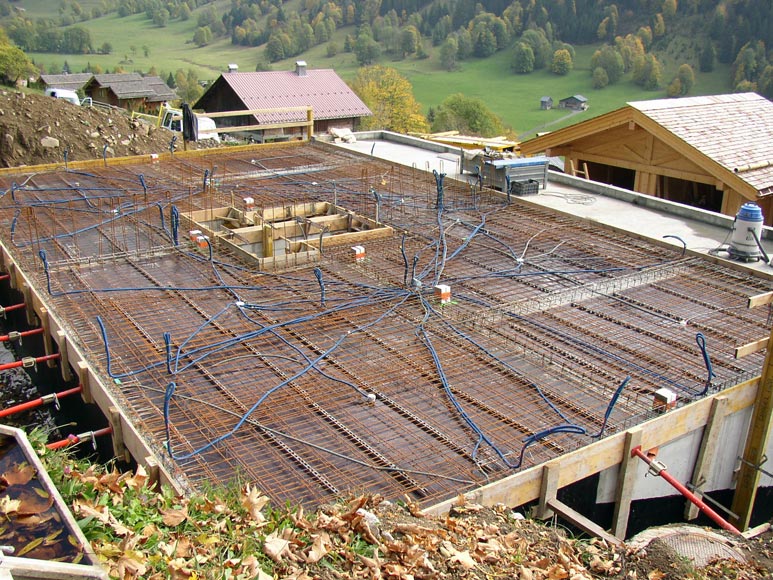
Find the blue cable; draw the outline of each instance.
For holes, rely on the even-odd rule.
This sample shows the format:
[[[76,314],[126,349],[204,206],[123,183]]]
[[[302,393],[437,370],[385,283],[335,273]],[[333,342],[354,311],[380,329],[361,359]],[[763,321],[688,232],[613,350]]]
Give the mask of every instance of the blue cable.
[[[320,287],[320,292],[321,296],[320,301],[322,307],[325,307],[325,287],[323,279],[323,273],[319,267],[315,267],[313,271],[315,276],[316,277]]]
[[[695,337],[698,346],[701,352],[707,371],[707,377],[704,388],[704,389],[695,395],[699,397],[704,396],[708,391],[711,386],[711,379],[717,377],[713,370],[711,359],[707,349],[706,341],[705,337],[702,333],[698,332]]]
[[[616,390],[611,399],[606,410],[601,428],[598,434],[591,436],[595,438],[599,438],[602,436],[607,424],[609,418],[623,390],[627,385],[632,378],[628,375],[622,382]]]

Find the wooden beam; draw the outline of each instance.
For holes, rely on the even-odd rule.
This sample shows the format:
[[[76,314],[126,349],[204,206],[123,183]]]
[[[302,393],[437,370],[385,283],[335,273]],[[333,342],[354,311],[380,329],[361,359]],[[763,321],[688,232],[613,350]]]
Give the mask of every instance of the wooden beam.
[[[24,299],[25,305],[26,321],[28,326],[33,327],[38,325],[37,316],[34,310],[33,292],[30,286],[26,282],[21,285],[22,293]]]
[[[127,463],[131,461],[131,456],[124,443],[123,430],[121,419],[122,419],[120,411],[117,407],[113,406],[109,408],[109,416],[108,418],[112,431],[113,452],[115,457]]]
[[[748,355],[758,352],[767,348],[768,341],[767,337],[741,346],[736,348],[734,354],[736,359],[742,358]]]
[[[301,112],[307,113],[314,108],[307,106],[295,106],[293,107],[270,108],[260,109],[254,109],[216,112],[211,112],[203,113],[202,116],[213,118],[225,118],[237,116],[246,116],[258,114],[296,112]]]
[[[79,381],[82,389],[81,392],[82,397],[85,403],[90,404],[94,402],[91,390],[91,384],[89,368],[88,364],[84,361],[78,361],[76,367],[76,372],[78,373]]]
[[[69,361],[68,340],[65,332],[61,330],[56,330],[56,341],[59,347],[60,359],[60,371],[62,378],[65,382],[69,382],[72,378],[71,368]]]
[[[624,543],[620,539],[612,535],[595,523],[557,499],[554,499],[549,502],[549,507],[556,512],[560,516],[584,531],[589,534],[603,539],[612,545],[620,546]]]
[[[584,478],[620,464],[623,458],[626,433],[622,432],[607,437],[556,458],[560,465],[558,487],[562,488]],[[707,422],[712,402],[716,395],[704,398],[654,418],[638,426],[641,431],[641,443],[644,448],[664,445],[704,426]],[[468,493],[470,500],[483,505],[492,506],[498,503],[514,507],[539,499],[542,471],[542,465],[526,469],[498,481],[487,484]],[[728,414],[735,413],[752,406],[759,379],[753,379],[722,391],[722,396],[728,396]],[[423,511],[429,514],[446,514],[457,499],[454,498],[428,507]]]
[[[560,469],[560,464],[556,461],[552,461],[543,465],[539,504],[535,517],[538,519],[546,519],[552,517],[553,511],[549,506],[549,502],[556,499]]]
[[[767,305],[773,302],[773,291],[749,297],[747,304],[747,308],[753,308],[758,306]]]
[[[773,329],[768,340],[766,357],[762,370],[762,374],[756,395],[750,424],[731,509],[739,517],[731,519],[735,526],[742,531],[748,528],[756,496],[760,475],[756,467],[762,464],[770,435],[773,413]]]
[[[632,456],[631,452],[633,448],[641,445],[642,433],[641,428],[635,428],[625,433],[625,439],[623,447],[623,453],[617,479],[614,514],[613,519],[612,532],[616,538],[624,539],[626,535],[631,503],[637,475],[638,458]]]
[[[705,426],[697,459],[695,463],[691,480],[693,487],[700,491],[704,485],[711,483],[709,479],[719,445],[721,430],[724,423],[728,401],[726,397],[721,396],[714,399],[706,426]],[[685,519],[692,520],[698,517],[699,513],[698,506],[687,500],[685,508]]]
[[[41,327],[43,328],[43,343],[45,355],[49,355],[54,354],[54,342],[51,335],[51,331],[48,311],[45,307],[41,307],[39,315]],[[50,368],[54,368],[58,362],[54,359],[47,361],[47,366]],[[60,357],[59,365],[62,362]]]

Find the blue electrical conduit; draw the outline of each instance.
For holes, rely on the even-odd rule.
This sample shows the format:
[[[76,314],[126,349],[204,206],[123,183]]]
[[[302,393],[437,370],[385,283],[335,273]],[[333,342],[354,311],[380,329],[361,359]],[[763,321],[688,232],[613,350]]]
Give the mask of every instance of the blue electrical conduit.
[[[169,423],[169,404],[174,394],[176,387],[176,382],[170,382],[165,393],[164,404],[164,417],[167,442],[167,450],[172,458],[179,461],[188,459],[211,448],[232,435],[248,420],[250,415],[272,394],[289,383],[304,375],[313,369],[317,370],[316,365],[336,350],[348,337],[357,332],[376,324],[397,308],[409,298],[411,294],[407,294],[397,303],[371,322],[348,332],[339,337],[331,347],[315,358],[308,360],[308,364],[302,369],[265,392],[251,408],[244,414],[230,431],[219,436],[211,441],[187,454],[175,455],[172,450]],[[277,328],[280,324],[275,324],[265,328]],[[355,387],[357,391],[363,394],[361,390]]]
[[[292,381],[301,377],[311,370],[321,361],[337,348],[350,335],[347,333],[339,338],[330,348],[311,361],[302,369],[268,390],[256,402],[239,420],[232,429],[200,447],[186,454],[177,455],[173,452],[171,444],[171,436],[169,426],[169,404],[176,388],[176,382],[170,382],[165,393],[164,404],[164,418],[167,441],[167,450],[171,457],[177,461],[189,459],[211,448],[236,433],[256,409],[260,407],[269,396]]]
[[[409,265],[405,249],[406,235],[405,231],[402,236],[401,243],[401,253],[404,263],[404,274],[403,285],[407,287],[407,281],[409,270]]]
[[[622,392],[632,378],[628,375],[618,387],[611,399],[606,410],[601,428],[598,434],[590,436],[594,438],[601,438],[606,427],[609,418]]]
[[[391,471],[437,478],[473,486],[474,481],[457,478],[438,473],[417,470],[406,468],[375,465],[366,462],[343,454],[301,438],[293,436],[281,431],[270,428],[253,419],[247,419],[246,423],[257,428],[328,454],[346,460],[363,467],[377,471]],[[202,399],[188,395],[182,395],[175,392],[175,397],[181,399],[203,405],[237,418],[242,416],[239,413]],[[162,393],[166,393],[166,389],[159,389],[145,385],[146,390]]]
[[[695,337],[698,346],[701,352],[707,371],[707,378],[705,384],[704,389],[695,395],[700,397],[706,394],[711,386],[711,380],[716,377],[711,360],[710,356],[708,352],[705,337],[702,333],[698,332]]]
[[[473,460],[477,462],[476,459],[478,450],[482,443],[486,443],[509,469],[518,469],[522,463],[525,450],[528,446],[550,435],[557,433],[586,434],[586,429],[576,425],[561,425],[550,428],[527,437],[521,450],[519,461],[515,463],[510,462],[505,453],[492,442],[465,411],[454,395],[447,380],[437,353],[427,332],[421,323],[418,330],[432,357],[444,390],[449,400],[458,411],[460,416],[478,437],[472,455]]]
[[[504,312],[504,315],[529,324],[549,333],[560,337],[568,342],[578,345],[584,348],[633,368],[646,375],[653,377],[686,393],[696,395],[691,387],[683,385],[676,381],[624,358],[607,350],[572,336],[559,330],[517,314],[510,312]]]
[[[322,271],[319,267],[315,267],[313,271],[316,278],[320,287],[320,302],[322,307],[325,307],[325,287],[323,279],[323,275]]]
[[[368,298],[363,298],[362,300],[348,303],[326,311],[305,316],[278,323],[207,345],[201,346],[183,353],[183,349],[195,336],[227,311],[231,305],[227,305],[219,312],[200,325],[177,349],[176,353],[172,355],[171,348],[167,346],[167,355],[164,360],[121,374],[114,373],[112,369],[112,359],[109,341],[104,323],[98,315],[97,320],[105,346],[107,372],[110,377],[119,379],[139,374],[166,365],[171,374],[178,374],[216,353],[235,345],[258,337],[266,333],[282,327],[289,327],[297,323],[312,321],[332,312],[338,312],[368,304],[373,302]],[[185,365],[180,366],[180,357],[184,355],[190,358],[202,352],[205,353],[193,359]],[[411,294],[406,293],[400,303],[404,302]],[[171,336],[164,335],[164,341],[171,341]]]
[[[665,235],[661,237],[664,239],[674,239],[678,241],[682,244],[682,249],[681,256],[684,256],[687,248],[686,243],[682,238],[676,235],[674,235],[668,234],[670,235]]]
[[[500,364],[531,386],[551,409],[560,416],[560,418],[568,423],[572,423],[553,402],[544,393],[538,384],[530,379],[522,372],[511,365],[494,354],[450,323],[448,320],[441,318],[441,322],[456,334],[480,350],[486,355]]]

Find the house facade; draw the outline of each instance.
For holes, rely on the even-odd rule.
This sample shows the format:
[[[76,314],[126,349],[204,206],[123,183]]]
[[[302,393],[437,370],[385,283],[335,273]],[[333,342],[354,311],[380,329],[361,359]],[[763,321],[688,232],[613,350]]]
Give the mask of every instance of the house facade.
[[[96,102],[129,110],[150,113],[158,112],[161,106],[165,102],[178,99],[176,93],[166,85],[164,81],[156,76],[143,76],[137,73],[123,73],[119,74],[102,74],[94,75],[83,87],[84,93]]]
[[[240,72],[223,73],[206,91],[192,107],[207,113],[262,110],[266,109],[311,107],[313,112],[313,133],[325,133],[331,128],[356,129],[361,118],[373,113],[332,69],[309,69],[304,61],[298,61],[294,71]],[[247,113],[242,116],[218,118],[218,127],[230,127],[278,124],[306,120],[306,113],[300,110],[296,112],[277,112]],[[282,140],[302,136],[302,128],[285,128],[253,131],[261,141]]]

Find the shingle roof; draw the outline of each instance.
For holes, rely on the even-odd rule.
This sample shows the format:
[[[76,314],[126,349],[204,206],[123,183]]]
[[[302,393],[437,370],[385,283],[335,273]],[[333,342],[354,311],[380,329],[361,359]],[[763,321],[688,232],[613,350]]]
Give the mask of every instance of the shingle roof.
[[[762,195],[773,193],[773,102],[755,93],[732,94],[634,102],[628,104],[704,155],[737,175],[756,189]]]
[[[40,75],[40,80],[44,83],[46,87],[64,89],[76,91],[80,89],[92,78],[93,74],[91,73],[76,73],[72,74],[44,74]]]
[[[301,77],[294,71],[246,72],[234,72],[223,74],[220,78],[228,84],[248,109],[259,109],[304,106],[312,106],[315,120],[369,116],[373,113],[332,69],[310,69]],[[255,115],[260,123],[295,121],[301,119],[302,113],[280,115]],[[215,82],[212,89],[221,83]]]
[[[177,95],[173,90],[169,88],[165,81],[156,76],[143,77],[145,82],[154,92],[154,96],[148,98],[147,100],[152,102],[167,101],[178,99]]]
[[[154,102],[177,99],[177,95],[169,88],[163,80],[156,76],[150,76],[144,77],[137,73],[121,73],[117,74],[106,74],[94,75],[94,82],[103,87],[108,87],[120,99],[144,98],[150,102]]]

